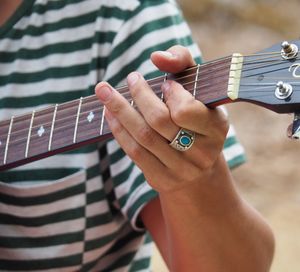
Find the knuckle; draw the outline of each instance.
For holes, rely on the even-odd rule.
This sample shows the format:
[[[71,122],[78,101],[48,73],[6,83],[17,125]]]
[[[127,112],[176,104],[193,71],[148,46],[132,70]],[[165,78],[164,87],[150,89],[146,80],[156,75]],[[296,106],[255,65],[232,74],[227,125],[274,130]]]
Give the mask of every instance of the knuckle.
[[[113,101],[108,105],[107,105],[109,109],[112,113],[116,115],[122,111],[125,107],[125,105],[123,101]]]
[[[143,145],[150,146],[155,144],[156,140],[155,134],[151,128],[147,126],[144,126],[138,130],[138,136],[137,134],[138,139]]]

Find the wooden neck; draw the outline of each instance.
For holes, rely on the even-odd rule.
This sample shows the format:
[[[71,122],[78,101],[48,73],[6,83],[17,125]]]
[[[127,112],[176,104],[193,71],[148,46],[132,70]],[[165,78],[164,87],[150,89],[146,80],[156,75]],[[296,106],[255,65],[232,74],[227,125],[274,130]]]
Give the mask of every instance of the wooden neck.
[[[106,139],[111,137],[111,132],[105,120],[104,115],[105,109],[94,95],[62,104],[52,106],[48,108],[20,116],[14,117],[9,120],[0,122],[0,170],[12,168],[23,164],[82,146],[86,144]],[[163,76],[149,80],[148,83],[156,94],[163,100],[163,95],[161,91],[161,85],[166,80],[174,80],[183,85],[185,89],[192,93],[197,100],[199,100],[209,107],[214,107],[218,105],[230,102],[227,95],[229,74],[231,63],[231,57],[220,59],[220,60],[189,68],[182,72],[177,74],[166,74]],[[118,88],[119,92],[134,106],[127,86]]]

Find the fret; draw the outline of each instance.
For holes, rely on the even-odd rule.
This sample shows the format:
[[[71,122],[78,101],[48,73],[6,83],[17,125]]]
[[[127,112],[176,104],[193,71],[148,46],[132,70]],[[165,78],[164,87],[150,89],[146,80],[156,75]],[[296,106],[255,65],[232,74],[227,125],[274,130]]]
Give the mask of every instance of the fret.
[[[197,86],[198,82],[198,78],[200,66],[200,64],[197,65],[197,69],[196,73],[194,86],[193,91],[193,95],[195,98],[196,94]]]
[[[53,130],[52,145],[52,150],[63,148],[70,145],[74,144],[74,135],[76,132],[76,143],[78,140],[78,130],[80,122],[80,118],[81,114],[78,114],[78,110],[83,111],[81,106],[82,102],[80,104],[80,99],[79,99],[73,101],[58,105],[56,114],[55,125]],[[77,122],[77,128],[75,127]]]
[[[31,120],[30,123],[30,125],[28,133],[26,146],[25,153],[25,158],[29,157],[28,156],[28,153],[30,141],[32,128],[34,118],[35,112],[33,109]]]
[[[105,124],[104,114],[104,110],[103,106],[96,97],[88,97],[82,100],[81,113],[79,118],[77,136],[77,142],[87,141],[92,138],[99,137],[104,130]]]
[[[9,131],[8,129],[8,134],[5,147],[4,157],[3,164],[5,165],[7,162],[8,147],[9,145],[10,139],[12,128],[14,117],[13,115],[10,120]]]
[[[50,133],[52,125],[53,117],[53,115],[55,111],[55,106],[51,106],[51,107],[39,111],[35,111],[32,126],[30,138],[30,147],[28,151],[28,158],[42,154],[46,152],[48,152],[50,137]]]
[[[53,134],[55,121],[56,117],[58,104],[56,104],[54,110],[52,122],[50,134],[49,140],[48,151],[51,151],[52,143]]]
[[[14,116],[11,120],[9,130],[8,132],[7,143],[5,154],[5,164],[7,164],[19,159],[25,159],[25,153],[29,129],[32,116],[32,113],[21,116],[17,116],[19,117]]]
[[[76,117],[75,129],[74,130],[73,143],[76,143],[76,138],[77,134],[78,124],[80,114],[82,102],[82,96],[79,101],[78,109]]]
[[[100,135],[103,135],[103,131],[105,118],[105,106],[103,106],[103,109],[101,119],[100,131]]]

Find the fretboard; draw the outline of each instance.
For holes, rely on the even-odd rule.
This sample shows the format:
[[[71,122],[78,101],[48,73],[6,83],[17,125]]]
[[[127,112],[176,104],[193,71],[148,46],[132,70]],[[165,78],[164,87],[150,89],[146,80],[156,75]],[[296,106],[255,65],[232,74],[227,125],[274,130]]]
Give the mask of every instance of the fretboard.
[[[20,116],[12,116],[11,119],[0,122],[0,170],[4,170],[59,153],[77,148],[90,143],[104,140],[113,136],[105,120],[104,115],[105,108],[94,95],[61,104],[56,105]],[[178,82],[196,98],[209,107],[214,107],[231,101],[227,96],[229,75],[231,64],[231,56],[220,60],[189,68],[182,72],[177,74],[166,74],[148,81],[148,83],[160,99],[164,99],[161,90],[162,83],[167,80],[174,80]],[[135,106],[132,100],[127,85],[117,89],[128,101],[134,108]]]

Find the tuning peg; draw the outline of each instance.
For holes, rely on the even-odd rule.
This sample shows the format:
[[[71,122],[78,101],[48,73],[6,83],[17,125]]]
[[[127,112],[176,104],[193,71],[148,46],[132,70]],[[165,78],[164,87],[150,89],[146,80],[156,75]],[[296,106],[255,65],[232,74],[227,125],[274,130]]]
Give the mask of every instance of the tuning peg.
[[[300,139],[300,112],[298,112],[294,114],[294,117],[293,122],[288,128],[288,129],[287,133],[289,138],[294,139]]]
[[[281,52],[282,58],[287,59],[294,59],[297,55],[299,50],[297,46],[298,45],[292,44],[288,43],[290,42],[284,41],[283,41],[281,45],[282,49]]]

